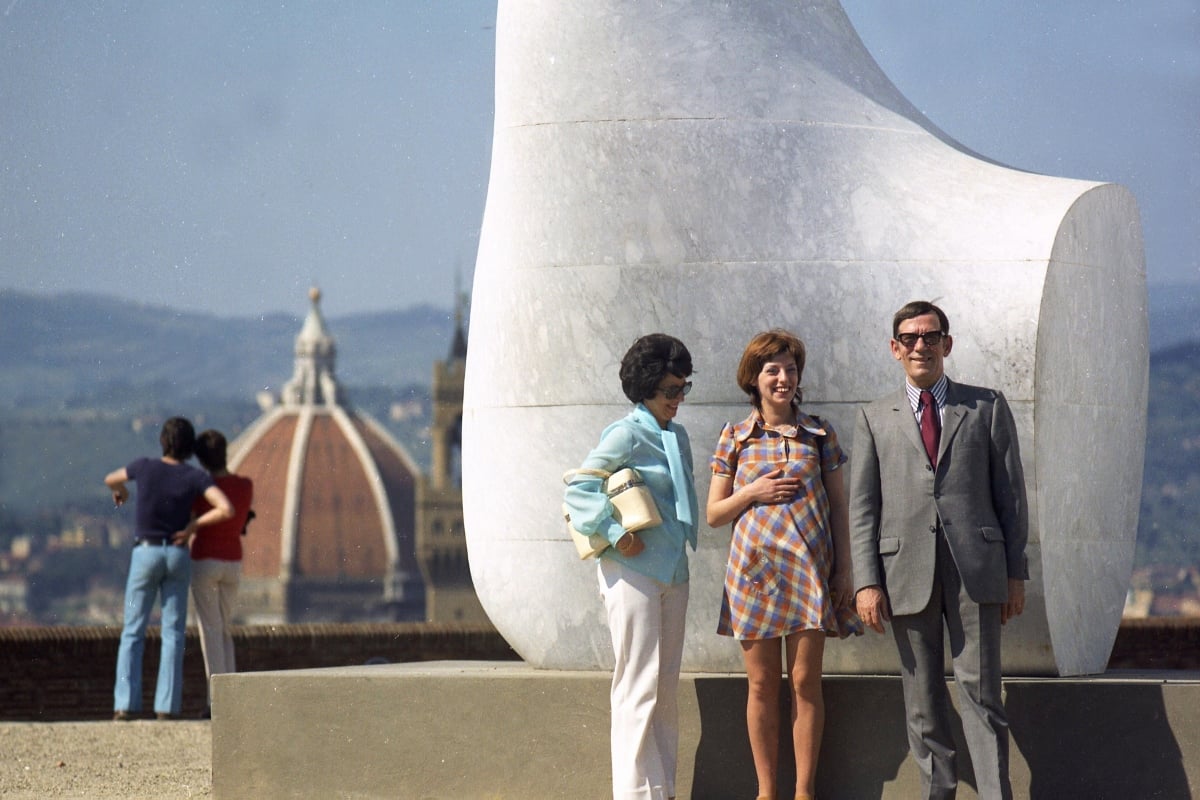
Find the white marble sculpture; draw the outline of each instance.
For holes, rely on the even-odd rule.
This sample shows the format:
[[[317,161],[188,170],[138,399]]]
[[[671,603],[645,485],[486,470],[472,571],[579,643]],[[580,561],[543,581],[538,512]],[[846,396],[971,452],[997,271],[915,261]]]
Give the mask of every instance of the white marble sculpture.
[[[1103,671],[1116,633],[1131,569],[1143,462],[1147,369],[1144,256],[1135,201],[1121,186],[1041,176],[998,165],[951,141],[904,98],[874,63],[836,0],[756,0],[752,3],[499,0],[493,164],[474,285],[464,419],[463,485],[470,564],[479,598],[498,629],[526,660],[539,668],[606,668],[612,660],[593,564],[577,562],[559,515],[562,471],[579,463],[606,424],[628,411],[616,374],[620,357],[637,335],[661,329],[689,345],[698,374],[679,418],[693,437],[700,498],[707,493],[709,455],[723,421],[743,418],[748,404],[732,378],[744,343],[760,329],[781,325],[797,332],[809,347],[805,408],[832,420],[849,448],[855,405],[896,389],[903,375],[887,351],[892,312],[911,299],[934,299],[948,311],[957,343],[946,369],[956,379],[1003,389],[1019,424],[1032,514],[1028,611],[1005,630],[1006,673],[1075,675]],[[693,557],[685,671],[742,671],[736,643],[714,634],[730,531],[701,528],[701,547]],[[826,671],[868,674],[898,670],[892,637],[869,635],[827,647]]]

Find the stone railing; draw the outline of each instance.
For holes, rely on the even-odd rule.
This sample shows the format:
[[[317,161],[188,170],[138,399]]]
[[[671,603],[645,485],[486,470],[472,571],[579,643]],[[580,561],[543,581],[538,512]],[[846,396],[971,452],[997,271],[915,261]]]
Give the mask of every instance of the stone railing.
[[[239,671],[258,671],[439,660],[510,660],[518,657],[492,627],[417,623],[365,624],[308,624],[235,627],[233,635]],[[120,634],[120,627],[87,627],[0,628],[0,719],[48,721],[109,719],[112,715],[114,670]],[[205,706],[204,670],[197,630],[189,626],[185,652],[184,677],[184,717],[199,717]],[[148,628],[143,669],[143,709],[152,716],[154,687],[161,641],[158,628]]]
[[[235,627],[234,635],[239,671],[259,671],[439,660],[509,660],[518,658],[505,641],[491,627],[414,623],[388,624],[317,624]],[[0,719],[43,721],[108,719],[111,715],[113,675],[120,632],[118,627],[46,627],[42,628],[0,628]],[[1109,663],[1109,669],[1200,670],[1200,618],[1155,618],[1123,621]],[[195,628],[189,628],[185,660],[185,717],[198,717],[205,705],[203,662]],[[151,711],[160,640],[158,628],[150,628],[144,662],[144,708]]]

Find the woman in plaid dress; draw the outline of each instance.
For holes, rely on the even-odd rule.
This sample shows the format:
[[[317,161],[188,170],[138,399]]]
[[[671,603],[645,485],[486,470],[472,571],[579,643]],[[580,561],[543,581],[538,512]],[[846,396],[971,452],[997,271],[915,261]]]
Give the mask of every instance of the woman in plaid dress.
[[[804,343],[788,331],[774,330],[756,335],[744,351],[737,373],[738,385],[749,395],[754,408],[743,422],[724,426],[711,462],[713,474],[707,504],[707,522],[713,527],[734,523],[718,632],[740,640],[748,679],[747,724],[757,776],[759,798],[776,799],[781,657],[785,657],[790,686],[797,798],[812,798],[824,719],[821,680],[824,643],[828,635],[862,634],[862,625],[852,611],[853,594],[848,551],[848,511],[841,466],[847,460],[829,423],[799,411],[800,381],[805,361]]]

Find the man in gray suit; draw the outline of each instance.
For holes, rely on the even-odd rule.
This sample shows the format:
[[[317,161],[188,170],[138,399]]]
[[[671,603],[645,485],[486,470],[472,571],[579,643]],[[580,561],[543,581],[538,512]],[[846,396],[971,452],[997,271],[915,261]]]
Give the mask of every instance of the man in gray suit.
[[[917,300],[895,313],[890,351],[905,370],[905,388],[861,408],[856,421],[850,479],[851,548],[857,611],[867,626],[882,634],[889,619],[899,652],[910,748],[920,771],[923,798],[954,798],[957,784],[956,755],[950,724],[950,702],[945,682],[943,625],[948,635],[960,700],[962,724],[981,798],[1010,798],[1008,724],[1001,693],[1001,626],[1024,610],[1028,513],[1015,424],[1004,396],[998,391],[955,383],[946,378],[943,365],[953,346],[946,314],[934,304]]]

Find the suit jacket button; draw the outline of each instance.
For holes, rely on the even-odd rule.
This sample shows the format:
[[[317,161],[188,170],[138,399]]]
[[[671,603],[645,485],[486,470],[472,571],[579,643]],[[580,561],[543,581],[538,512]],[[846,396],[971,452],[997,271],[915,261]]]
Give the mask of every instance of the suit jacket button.
[[[928,464],[926,464],[925,468],[927,469],[926,470],[931,472],[934,470],[933,469],[932,465]]]
[[[936,533],[937,529],[937,525],[931,525],[928,530],[932,533]]]

